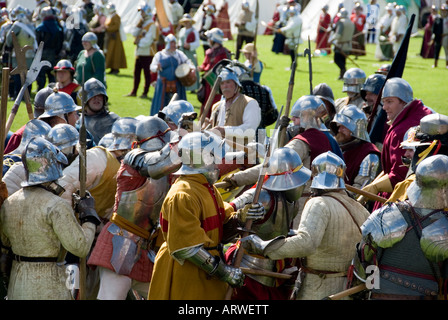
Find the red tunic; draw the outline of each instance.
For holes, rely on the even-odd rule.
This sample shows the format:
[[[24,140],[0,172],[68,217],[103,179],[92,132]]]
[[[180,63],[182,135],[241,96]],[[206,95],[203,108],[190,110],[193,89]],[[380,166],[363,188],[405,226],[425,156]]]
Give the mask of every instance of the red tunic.
[[[303,141],[309,145],[310,149],[310,164],[314,159],[314,158],[323,153],[328,151],[332,151],[330,143],[326,135],[321,131],[315,128],[311,128],[296,136],[292,139],[298,139]]]
[[[344,157],[346,165],[346,170],[345,183],[350,184],[348,185],[353,185],[355,179],[358,174],[360,166],[364,158],[368,155],[373,153],[378,155],[380,158],[381,154],[375,145],[369,142],[361,141],[360,143],[351,148],[344,151]]]
[[[326,14],[322,13],[320,16],[318,25],[316,41],[316,50],[319,49],[325,49],[328,53],[329,54],[331,53],[331,49],[328,43],[328,41],[330,33],[325,31],[326,30],[327,30],[331,23],[331,17],[327,12]]]
[[[433,112],[429,108],[425,107],[421,100],[415,99],[406,106],[396,118],[390,126],[386,134],[383,144],[383,151],[381,155],[381,164],[384,173],[388,175],[393,188],[399,182],[404,180],[408,171],[408,168],[402,165],[401,157],[405,154],[405,150],[399,147],[402,141],[403,141],[404,135],[409,128],[420,124],[420,119]],[[374,205],[373,210],[381,207],[382,203],[376,202]],[[390,194],[384,192],[379,195],[385,198],[389,198]]]

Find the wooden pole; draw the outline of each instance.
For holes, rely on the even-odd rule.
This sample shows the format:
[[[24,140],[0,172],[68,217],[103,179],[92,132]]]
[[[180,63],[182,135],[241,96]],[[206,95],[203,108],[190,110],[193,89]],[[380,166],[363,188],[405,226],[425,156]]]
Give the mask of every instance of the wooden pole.
[[[5,142],[7,134],[6,127],[5,127],[8,102],[9,80],[10,74],[10,70],[7,66],[2,69],[2,81],[1,104],[1,112],[0,117],[1,121],[0,138],[0,155],[2,160],[4,155]],[[3,159],[1,162],[1,168],[3,173]],[[2,177],[0,177],[0,181],[2,181]]]

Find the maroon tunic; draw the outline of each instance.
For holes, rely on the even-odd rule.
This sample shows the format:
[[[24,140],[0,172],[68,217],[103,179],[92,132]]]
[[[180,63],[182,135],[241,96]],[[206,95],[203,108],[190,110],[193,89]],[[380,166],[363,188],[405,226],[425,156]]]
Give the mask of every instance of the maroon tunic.
[[[297,135],[292,139],[298,139],[304,141],[310,148],[310,163],[312,163],[315,157],[323,153],[328,151],[332,151],[330,143],[326,135],[321,131],[315,128],[311,128]]]
[[[406,106],[396,118],[390,126],[386,134],[383,145],[383,151],[381,155],[381,163],[383,172],[388,175],[393,188],[399,182],[404,180],[408,171],[408,168],[402,165],[401,157],[405,154],[405,150],[399,147],[406,132],[409,128],[420,124],[420,119],[427,115],[431,114],[432,112],[429,108],[425,107],[421,100],[415,99]],[[374,205],[373,210],[381,207],[382,203],[376,202]],[[385,198],[389,198],[390,194],[384,192],[379,195]]]
[[[346,170],[345,183],[350,184],[348,185],[353,185],[355,179],[358,174],[360,166],[364,158],[368,155],[373,153],[381,157],[381,153],[375,145],[369,142],[363,141],[359,141],[361,142],[348,149],[344,151],[344,157],[346,166]]]

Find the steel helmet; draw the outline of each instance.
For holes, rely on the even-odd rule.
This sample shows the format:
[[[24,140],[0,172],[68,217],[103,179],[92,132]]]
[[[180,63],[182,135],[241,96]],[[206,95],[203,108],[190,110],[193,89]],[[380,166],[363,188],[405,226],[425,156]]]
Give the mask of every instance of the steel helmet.
[[[66,165],[68,162],[66,156],[55,146],[47,140],[41,137],[33,137],[26,146],[22,154],[22,162],[23,162],[26,174],[26,180],[21,183],[21,187],[27,187],[57,180],[63,175],[62,168],[62,164]]]
[[[47,140],[57,147],[58,149],[62,151],[67,148],[73,147],[78,143],[79,139],[79,133],[77,129],[73,126],[69,124],[58,124],[51,128],[47,135]]]
[[[350,68],[344,73],[343,78],[344,83],[343,86],[342,92],[351,92],[360,93],[361,88],[364,83],[366,79],[366,75],[364,71],[362,69],[358,68]]]
[[[413,181],[407,190],[408,199],[412,206],[419,208],[434,209],[442,209],[448,207],[448,156],[444,155],[433,155],[423,160],[417,167],[415,173],[415,181]]]
[[[448,131],[448,116],[438,113],[435,113],[427,115],[420,119],[420,124],[421,132],[425,134],[430,136],[443,135],[447,133]]]
[[[125,150],[129,150],[132,148],[132,144],[137,138],[136,130],[138,121],[137,119],[130,117],[124,117],[115,121],[111,129],[112,137],[113,135],[113,140],[107,148],[110,151]]]
[[[47,86],[37,92],[34,99],[34,114],[35,118],[37,118],[44,113],[45,109],[45,102],[49,95],[50,95],[54,92],[53,88]]]
[[[401,78],[395,77],[387,80],[384,86],[382,94],[382,99],[390,97],[395,97],[403,101],[407,104],[413,100],[413,92],[412,88],[407,81]]]
[[[105,102],[104,100],[105,105],[108,101],[108,97],[107,92],[105,85],[102,82],[95,78],[90,78],[92,79],[87,80],[84,85],[84,89],[86,93],[86,102],[87,102],[92,98],[95,96],[100,95],[100,94],[104,96]],[[82,98],[82,90],[80,90],[80,94]]]
[[[182,116],[183,115],[181,114],[194,112],[194,108],[192,104],[189,102],[185,100],[176,100],[172,102],[171,102],[165,107],[160,112],[164,114],[164,120],[167,122],[171,122],[178,126]]]
[[[178,145],[178,154],[182,162],[182,167],[175,173],[185,175],[201,173],[207,173],[212,172],[216,169],[216,165],[222,164],[224,161],[226,151],[228,147],[225,141],[212,132],[206,131],[202,132],[191,132],[182,137]]]
[[[102,137],[98,143],[98,147],[99,146],[106,148],[112,143],[114,139],[114,135],[110,132],[109,132]]]
[[[369,133],[368,135],[367,128],[368,120],[365,113],[360,109],[357,106],[349,104],[341,109],[335,116],[333,120],[331,121],[330,126],[331,131],[336,135],[338,132],[338,125],[342,125],[349,129],[351,133],[352,137],[365,141],[370,142]]]
[[[69,113],[74,111],[78,111],[83,108],[77,105],[76,105],[72,97],[68,94],[64,92],[60,92],[56,90],[51,94],[48,97],[45,101],[45,112],[39,118],[46,118],[54,116],[61,116]]]
[[[232,69],[228,67],[223,67],[220,72],[218,76],[221,80],[222,81],[232,80],[236,83],[239,88],[242,88],[242,86],[239,80],[237,73]]]
[[[331,88],[328,84],[324,83],[319,83],[321,84],[316,85],[313,90],[313,95],[314,95],[323,100],[325,100],[329,102],[333,105],[333,109],[335,105],[334,99],[334,95],[333,92]]]
[[[150,116],[138,121],[136,128],[137,141],[134,142],[133,148],[138,147],[150,152],[155,151],[162,149],[165,145],[172,142],[177,141],[178,137],[176,133],[172,131],[166,122],[160,118],[156,116]]]
[[[22,153],[22,152],[25,148],[26,144],[34,137],[41,137],[45,138],[49,131],[50,131],[51,127],[49,124],[44,121],[37,119],[32,119],[26,123],[19,146],[13,151],[11,152],[17,154]]]
[[[76,71],[75,70],[72,63],[68,60],[67,59],[63,59],[59,61],[54,68],[55,71],[64,70],[68,70],[72,72]]]
[[[304,185],[311,178],[311,172],[308,168],[304,167],[300,157],[297,152],[290,148],[282,147],[274,151],[269,159],[266,174],[268,178],[263,184],[263,188],[273,191],[287,191]]]
[[[328,151],[317,156],[313,161],[311,165],[311,169],[313,177],[311,185],[311,188],[324,190],[345,189],[344,176],[345,176],[346,166],[343,160],[338,156],[332,152]]]
[[[361,91],[360,89],[361,96],[365,101],[366,99],[366,94],[367,92],[371,92],[374,94],[378,95],[383,87],[386,80],[386,76],[382,74],[371,74],[366,80],[362,86]]]
[[[219,44],[222,44],[224,39],[224,35],[223,31],[219,28],[213,28],[205,32],[205,36],[210,40]]]
[[[291,110],[291,116],[300,118],[300,127],[306,130],[310,128],[321,129],[322,123],[318,116],[318,112],[321,108],[325,108],[325,105],[321,99],[315,96],[311,95],[305,95],[298,99],[294,104]]]
[[[89,42],[93,45],[97,44],[98,40],[98,39],[95,33],[88,31],[90,32],[86,32],[82,37],[81,41],[84,42]]]
[[[375,73],[378,74],[382,74],[386,76],[387,76],[388,72],[390,71],[391,65],[389,64],[384,64],[380,66]]]

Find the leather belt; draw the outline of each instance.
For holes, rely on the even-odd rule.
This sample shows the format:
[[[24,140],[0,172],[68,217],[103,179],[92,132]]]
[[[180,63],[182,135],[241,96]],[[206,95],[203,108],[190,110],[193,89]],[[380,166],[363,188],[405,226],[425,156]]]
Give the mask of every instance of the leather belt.
[[[347,275],[347,272],[329,271],[317,270],[306,267],[301,267],[300,270],[306,273],[309,273],[317,275],[322,278],[343,277]]]
[[[410,295],[389,294],[379,293],[371,293],[370,298],[370,299],[387,300],[437,300],[437,296],[421,295],[414,295],[416,296]]]
[[[13,255],[14,260],[15,260],[19,262],[56,262],[58,261],[58,257],[27,257],[14,254]]]

